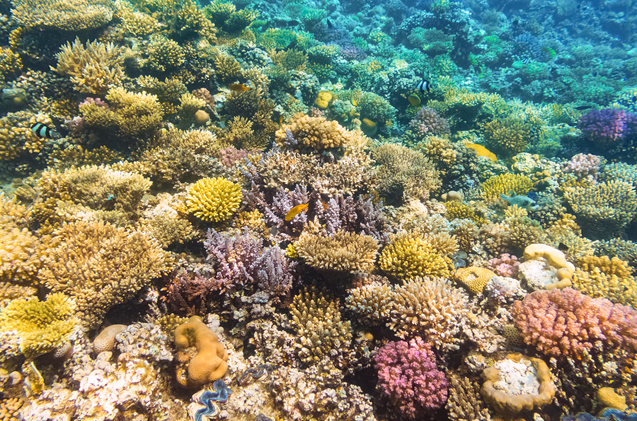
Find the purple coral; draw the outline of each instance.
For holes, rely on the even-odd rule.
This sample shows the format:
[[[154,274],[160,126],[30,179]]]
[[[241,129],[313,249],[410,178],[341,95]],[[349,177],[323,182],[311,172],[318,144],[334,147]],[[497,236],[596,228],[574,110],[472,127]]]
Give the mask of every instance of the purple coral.
[[[516,326],[525,342],[536,347],[541,352],[551,357],[581,359],[586,352],[599,351],[609,351],[622,348],[634,355],[637,351],[637,312],[630,307],[611,303],[608,299],[594,299],[570,288],[538,291],[526,296],[524,300],[515,302],[511,312]]]
[[[446,135],[450,133],[450,127],[448,121],[437,113],[434,109],[427,107],[423,107],[418,110],[416,115],[409,124],[411,129],[417,134],[421,136],[430,135],[434,135],[438,136],[442,135]]]
[[[374,359],[378,374],[378,388],[400,412],[407,419],[419,419],[431,415],[438,409],[444,405],[447,399],[447,381],[444,373],[437,369],[435,357],[430,345],[424,342],[419,336],[408,341],[402,341],[390,342],[379,349]]]
[[[497,275],[507,277],[516,278],[518,273],[518,268],[520,264],[517,257],[504,252],[499,258],[495,258],[488,261],[487,269],[494,271]]]
[[[637,114],[631,113],[627,111],[613,108],[598,110],[592,110],[580,118],[578,123],[578,127],[586,138],[596,146],[607,149],[614,149],[620,147],[629,146],[637,132]]]

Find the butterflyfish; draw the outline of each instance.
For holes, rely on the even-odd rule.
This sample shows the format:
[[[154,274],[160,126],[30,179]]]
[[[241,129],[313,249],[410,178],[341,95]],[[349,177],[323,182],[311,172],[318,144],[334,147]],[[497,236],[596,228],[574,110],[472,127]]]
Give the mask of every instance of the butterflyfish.
[[[289,221],[291,220],[300,213],[307,210],[309,203],[304,203],[306,204],[301,204],[297,205],[292,208],[288,212],[285,217],[285,221]]]

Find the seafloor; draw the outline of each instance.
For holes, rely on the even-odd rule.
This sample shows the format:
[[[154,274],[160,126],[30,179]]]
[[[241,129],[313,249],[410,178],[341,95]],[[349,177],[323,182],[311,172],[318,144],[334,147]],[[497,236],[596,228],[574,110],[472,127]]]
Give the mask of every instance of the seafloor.
[[[442,0],[213,0],[0,0],[0,375],[0,421],[186,421],[314,421],[635,420],[637,397],[637,218],[637,5],[636,1]]]

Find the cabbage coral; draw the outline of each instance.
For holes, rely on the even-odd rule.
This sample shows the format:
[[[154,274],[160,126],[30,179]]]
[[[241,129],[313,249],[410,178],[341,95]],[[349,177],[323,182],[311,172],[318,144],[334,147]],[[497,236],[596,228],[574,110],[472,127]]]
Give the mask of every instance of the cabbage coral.
[[[225,221],[230,218],[235,211],[239,208],[243,196],[240,186],[222,178],[205,178],[200,180],[189,188],[186,203],[188,210],[193,214],[204,221],[215,222]]]

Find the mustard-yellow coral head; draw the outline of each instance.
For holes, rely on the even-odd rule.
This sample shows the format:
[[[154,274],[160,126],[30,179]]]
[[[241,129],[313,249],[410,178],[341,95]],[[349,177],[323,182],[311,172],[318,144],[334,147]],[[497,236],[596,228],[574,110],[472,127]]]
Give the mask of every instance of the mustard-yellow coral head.
[[[242,199],[242,194],[241,187],[223,178],[205,178],[200,180],[189,188],[186,203],[189,211],[200,219],[211,222],[218,222],[226,220],[238,209]]]

